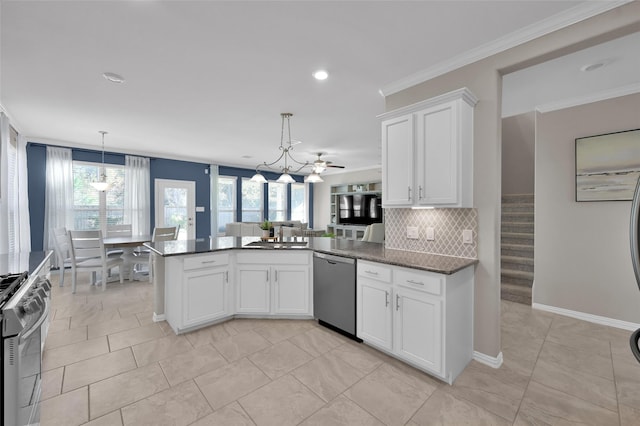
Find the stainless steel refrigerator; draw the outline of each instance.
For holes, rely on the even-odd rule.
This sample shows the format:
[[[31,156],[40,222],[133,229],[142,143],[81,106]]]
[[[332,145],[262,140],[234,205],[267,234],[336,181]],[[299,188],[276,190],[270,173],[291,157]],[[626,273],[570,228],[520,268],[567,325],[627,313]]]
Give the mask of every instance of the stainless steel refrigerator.
[[[630,227],[630,241],[632,262],[637,283],[640,291],[640,253],[639,249],[640,229],[640,177],[636,186],[632,204]],[[630,341],[631,349],[638,362],[640,362],[640,328],[631,335]]]

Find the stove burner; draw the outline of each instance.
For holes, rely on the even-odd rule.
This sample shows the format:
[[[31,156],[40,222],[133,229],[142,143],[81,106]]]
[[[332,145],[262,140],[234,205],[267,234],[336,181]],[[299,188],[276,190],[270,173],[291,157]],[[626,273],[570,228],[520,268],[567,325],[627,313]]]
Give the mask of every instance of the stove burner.
[[[4,304],[17,290],[20,286],[26,279],[28,275],[28,272],[24,272],[20,274],[14,274],[0,275],[0,306],[4,305]]]

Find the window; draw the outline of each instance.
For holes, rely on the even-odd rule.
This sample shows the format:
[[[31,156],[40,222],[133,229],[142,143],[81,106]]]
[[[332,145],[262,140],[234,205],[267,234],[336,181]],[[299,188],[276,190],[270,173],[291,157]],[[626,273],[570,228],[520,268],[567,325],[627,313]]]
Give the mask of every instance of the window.
[[[224,234],[226,229],[226,223],[235,222],[236,212],[236,186],[237,178],[229,176],[218,176],[218,203],[217,207],[218,213],[218,233]]]
[[[241,222],[259,222],[263,220],[263,194],[264,184],[259,182],[253,182],[247,178],[243,178],[241,182],[242,186],[242,193],[241,206],[242,209]]]
[[[268,182],[268,220],[273,221],[285,221],[287,218],[286,210],[287,202],[287,184],[274,182]]]
[[[109,190],[105,192],[98,192],[89,183],[99,180],[101,164],[73,161],[73,180],[74,194],[73,207],[74,229],[81,230],[101,229],[101,220],[106,220],[107,226],[111,225],[122,224],[124,216],[124,167],[116,165],[105,165],[105,171],[106,179],[110,186]]]
[[[308,222],[307,207],[306,192],[307,185],[303,183],[291,183],[291,220],[297,220],[303,222]]]

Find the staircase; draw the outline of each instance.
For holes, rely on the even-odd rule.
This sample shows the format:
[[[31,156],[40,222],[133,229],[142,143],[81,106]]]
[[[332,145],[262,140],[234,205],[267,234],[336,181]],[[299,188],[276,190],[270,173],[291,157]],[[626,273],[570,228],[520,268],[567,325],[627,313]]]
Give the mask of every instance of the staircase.
[[[531,305],[531,292],[534,275],[534,194],[519,194],[517,195],[502,195],[501,253],[501,299]]]

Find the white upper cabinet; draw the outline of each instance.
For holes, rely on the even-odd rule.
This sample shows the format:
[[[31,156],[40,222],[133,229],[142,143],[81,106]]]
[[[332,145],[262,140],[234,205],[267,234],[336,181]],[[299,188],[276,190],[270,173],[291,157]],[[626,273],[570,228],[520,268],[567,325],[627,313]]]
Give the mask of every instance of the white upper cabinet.
[[[468,89],[464,88],[381,115],[382,122],[383,190],[383,207],[401,207],[424,206],[449,207],[473,207],[473,107],[478,101]]]
[[[413,165],[414,148],[413,135],[413,114],[408,114],[402,116],[389,119],[382,122],[383,178],[382,202],[384,207],[399,206],[404,206],[412,202],[412,189],[414,176]],[[384,178],[393,175],[393,179]]]

